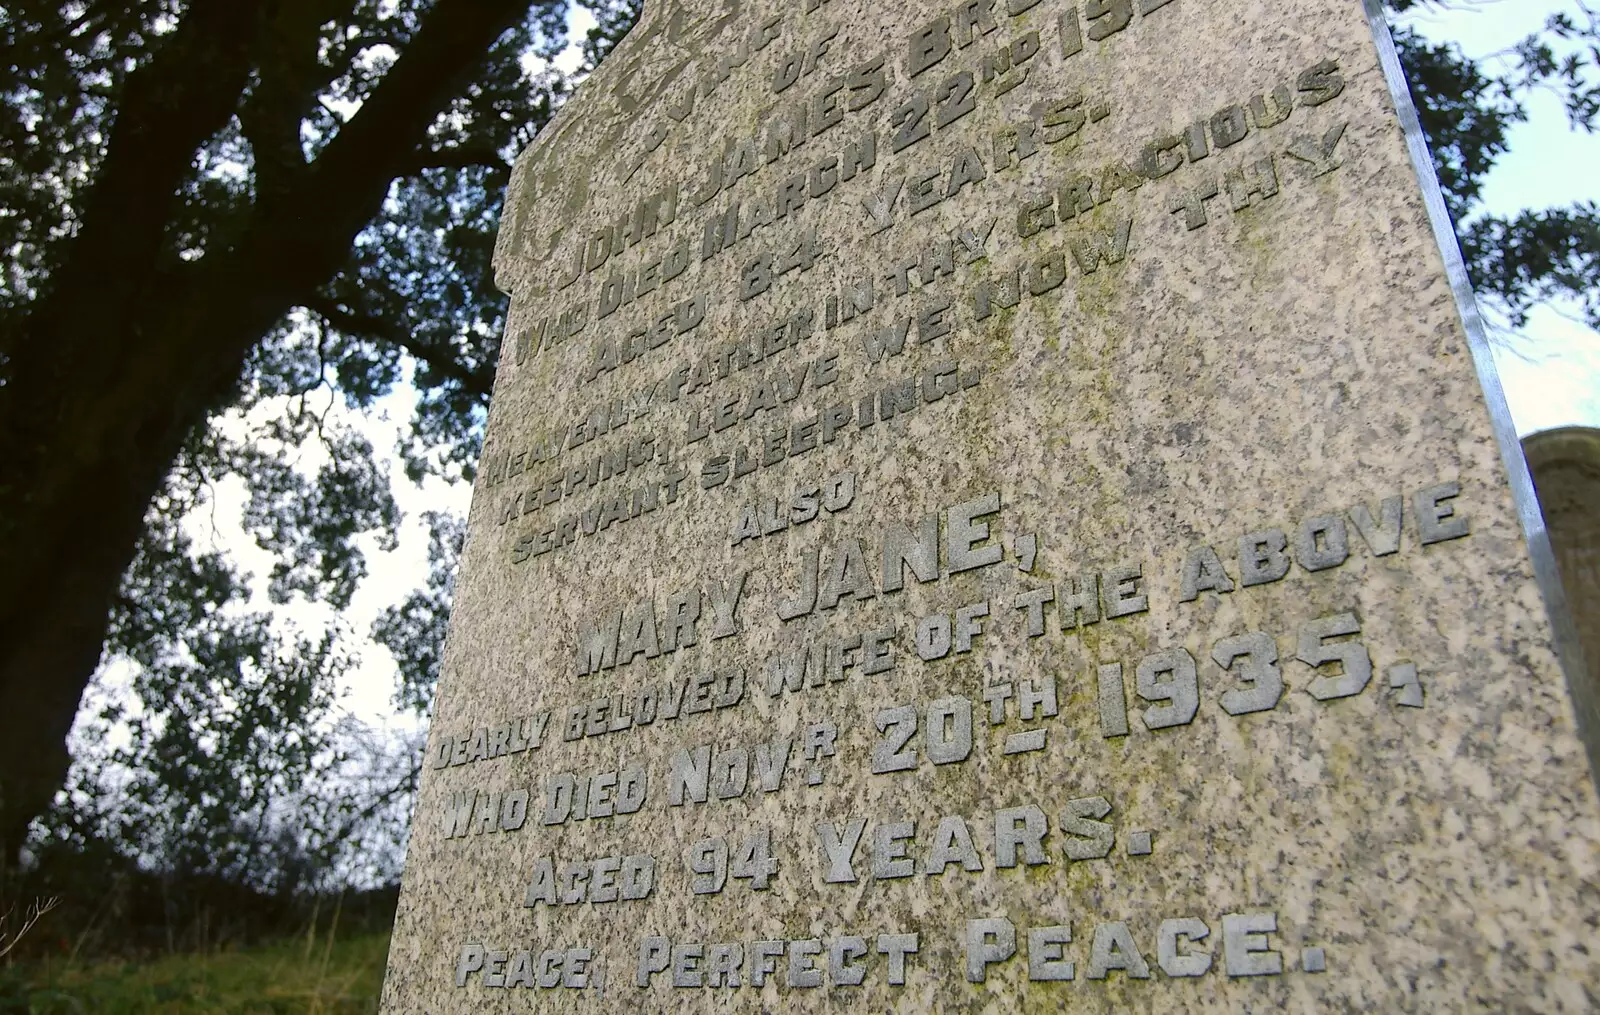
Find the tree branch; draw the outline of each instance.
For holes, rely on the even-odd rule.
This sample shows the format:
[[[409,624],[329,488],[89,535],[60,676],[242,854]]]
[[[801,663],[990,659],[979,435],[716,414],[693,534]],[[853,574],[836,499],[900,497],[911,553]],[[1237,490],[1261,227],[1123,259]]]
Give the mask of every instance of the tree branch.
[[[371,800],[362,810],[346,819],[333,837],[333,841],[342,842],[346,840],[364,823],[370,820],[398,797],[415,791],[423,766],[420,754],[411,764],[405,775]]]
[[[492,378],[485,384],[485,379],[461,364],[451,349],[422,341],[389,319],[350,311],[332,300],[319,295],[304,302],[304,308],[322,317],[329,326],[346,333],[384,342],[402,349],[440,374],[456,381],[468,392],[487,398],[492,390]]]
[[[258,57],[256,61],[257,80],[238,111],[242,133],[250,143],[259,191],[282,191],[307,166],[301,140],[301,122],[308,108],[315,102],[325,74],[318,62],[321,25],[333,15],[330,5],[320,0],[300,0],[284,3],[263,19]]]
[[[488,146],[455,146],[441,149],[419,148],[415,153],[412,163],[404,168],[399,175],[411,176],[428,169],[450,168],[454,169],[480,167],[509,171],[510,166],[497,150]]]
[[[294,197],[293,213],[325,212],[352,237],[372,216],[390,181],[406,169],[432,121],[462,89],[473,68],[482,62],[494,40],[532,6],[529,0],[442,0],[427,14],[418,32],[355,115],[347,121],[314,162]],[[372,194],[372,181],[382,178],[384,191]]]

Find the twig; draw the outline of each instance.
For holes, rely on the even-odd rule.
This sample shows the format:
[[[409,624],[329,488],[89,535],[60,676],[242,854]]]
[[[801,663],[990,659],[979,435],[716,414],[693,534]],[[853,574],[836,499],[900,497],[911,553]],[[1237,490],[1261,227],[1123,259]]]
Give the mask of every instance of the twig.
[[[16,913],[15,905],[0,918],[0,959],[9,954],[34,926],[46,915],[59,906],[61,900],[59,896],[53,896],[46,899],[36,899],[29,907],[23,923],[14,933],[4,928],[9,923]]]

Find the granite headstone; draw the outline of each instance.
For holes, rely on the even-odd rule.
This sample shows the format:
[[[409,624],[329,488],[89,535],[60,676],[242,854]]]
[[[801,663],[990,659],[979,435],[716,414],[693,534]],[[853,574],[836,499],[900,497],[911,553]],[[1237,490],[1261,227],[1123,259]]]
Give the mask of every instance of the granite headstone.
[[[975,0],[964,2],[650,0],[638,25],[517,162],[501,229],[496,278],[513,295],[389,961],[384,1012],[1329,1012],[1592,1011],[1600,978],[1600,813],[1558,635],[1541,588],[1556,572],[1380,13],[1356,0]]]

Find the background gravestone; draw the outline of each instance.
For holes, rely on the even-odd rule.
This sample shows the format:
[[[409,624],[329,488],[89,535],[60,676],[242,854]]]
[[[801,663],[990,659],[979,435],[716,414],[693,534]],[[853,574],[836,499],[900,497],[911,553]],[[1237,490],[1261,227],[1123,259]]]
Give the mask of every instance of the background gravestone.
[[[1459,261],[1442,258],[1388,82],[1398,67],[1354,0],[986,0],[955,6],[806,0],[805,4],[658,3],[519,161],[501,230],[497,278],[514,295],[390,959],[384,1011],[751,1010],[1585,1011],[1593,1004],[1600,820],[1564,677],[1523,527],[1532,492],[1516,444],[1495,439],[1505,409],[1481,342],[1463,326]]]
[[[1562,587],[1582,652],[1586,685],[1575,695],[1592,709],[1600,705],[1600,430],[1584,427],[1566,427],[1529,434],[1522,443],[1560,575]]]

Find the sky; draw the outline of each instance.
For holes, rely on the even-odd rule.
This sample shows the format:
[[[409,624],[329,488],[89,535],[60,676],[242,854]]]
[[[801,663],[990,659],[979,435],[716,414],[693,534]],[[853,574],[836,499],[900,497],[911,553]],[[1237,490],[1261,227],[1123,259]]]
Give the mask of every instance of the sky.
[[[265,589],[273,558],[255,545],[237,525],[247,495],[242,481],[234,477],[220,483],[214,508],[189,526],[201,548],[223,547],[241,568],[256,575],[256,595],[250,609],[276,609],[283,626],[313,633],[341,623],[360,662],[344,683],[342,713],[378,728],[400,733],[418,730],[426,720],[394,711],[396,668],[386,650],[366,639],[374,618],[425,582],[428,535],[422,512],[441,509],[464,516],[472,494],[469,485],[430,480],[420,488],[399,477],[394,491],[404,517],[398,549],[387,553],[368,545],[369,576],[361,584],[350,607],[340,615],[319,605],[270,606]],[[1600,336],[1563,315],[1563,308],[1538,308],[1524,330],[1496,327],[1491,337],[1513,417],[1521,434],[1571,424],[1600,425]],[[1511,152],[1502,158],[1488,182],[1485,197],[1488,210],[1508,214],[1524,209],[1600,197],[1600,138],[1571,132],[1560,102],[1551,94],[1532,97],[1530,120],[1511,134]],[[1573,0],[1471,0],[1455,9],[1437,9],[1413,17],[1410,22],[1429,38],[1457,41],[1469,56],[1488,56],[1535,30],[1555,11],[1573,9]],[[396,449],[408,428],[414,392],[402,387],[367,414],[334,413],[364,431],[396,477],[403,476]],[[126,681],[126,673],[110,672],[110,691]],[[588,26],[574,23],[576,38]]]

